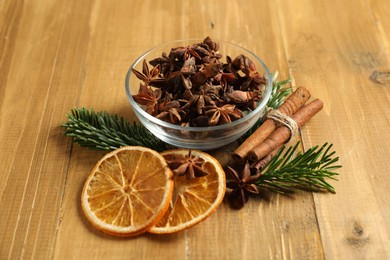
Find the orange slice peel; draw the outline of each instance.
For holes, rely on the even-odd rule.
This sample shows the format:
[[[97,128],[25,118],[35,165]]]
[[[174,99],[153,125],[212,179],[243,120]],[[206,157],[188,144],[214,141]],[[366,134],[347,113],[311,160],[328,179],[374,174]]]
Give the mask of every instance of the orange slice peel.
[[[208,174],[205,176],[196,178],[189,180],[184,176],[174,176],[174,186],[172,198],[168,209],[158,223],[149,229],[148,232],[159,234],[166,234],[178,232],[189,228],[201,222],[211,216],[217,209],[223,200],[226,189],[226,179],[224,171],[221,165],[215,158],[208,154],[197,150],[192,150],[191,153],[194,156],[198,156],[206,161],[203,166]],[[164,156],[173,154],[179,154],[186,155],[190,151],[186,149],[176,149],[167,151],[160,153]]]
[[[85,215],[89,222],[96,228],[108,234],[119,236],[134,236],[145,232],[157,223],[168,208],[171,200],[173,187],[173,175],[164,158],[157,152],[145,147],[134,146],[132,147],[123,147],[107,154],[96,164],[86,181],[82,192],[81,201],[82,208]]]

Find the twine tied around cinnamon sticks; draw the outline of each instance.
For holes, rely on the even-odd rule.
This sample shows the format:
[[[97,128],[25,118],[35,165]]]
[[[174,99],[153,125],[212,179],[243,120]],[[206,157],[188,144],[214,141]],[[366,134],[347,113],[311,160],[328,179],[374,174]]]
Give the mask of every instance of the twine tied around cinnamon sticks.
[[[267,162],[274,156],[284,143],[288,142],[293,136],[299,132],[299,128],[303,126],[305,122],[311,118],[323,108],[322,100],[316,99],[308,104],[305,104],[311,96],[310,92],[304,87],[299,87],[293,92],[277,110],[273,110],[261,126],[235,150],[232,156],[238,163],[250,162],[252,166],[258,169],[264,167]]]
[[[266,119],[267,118],[271,119],[283,125],[289,129],[290,133],[290,138],[285,142],[287,143],[288,142],[294,137],[299,134],[299,127],[297,123],[290,117],[284,114],[278,110],[273,109],[269,109],[269,110],[266,115]]]

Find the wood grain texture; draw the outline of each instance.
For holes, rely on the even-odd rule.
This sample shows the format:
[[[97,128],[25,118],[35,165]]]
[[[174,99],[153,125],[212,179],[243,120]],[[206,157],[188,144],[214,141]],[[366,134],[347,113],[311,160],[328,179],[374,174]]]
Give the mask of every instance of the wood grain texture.
[[[385,0],[328,1],[312,0],[289,1],[285,0],[211,1],[152,1],[146,0],[116,1],[2,0],[0,4],[0,142],[3,148],[0,154],[0,259],[324,259],[390,259],[390,203],[388,199],[390,184],[390,162],[386,157],[390,152],[390,15],[390,2]],[[324,101],[324,109],[301,129],[303,149],[329,142],[333,143],[343,166],[338,182],[333,182],[337,194],[299,192],[289,197],[265,192],[263,199],[252,199],[241,211],[231,210],[225,201],[215,214],[197,226],[174,235],[163,236],[146,234],[132,239],[113,238],[92,229],[83,216],[79,203],[81,190],[87,176],[104,152],[82,149],[62,135],[60,126],[73,106],[92,108],[118,114],[130,120],[135,118],[124,91],[124,78],[129,66],[140,54],[159,43],[182,38],[201,38],[207,36],[239,44],[257,53],[266,63],[272,72],[279,70],[281,80],[291,76],[293,89],[301,85],[307,87],[313,96]],[[225,149],[211,152],[224,163],[230,159],[226,152],[234,151],[235,143]]]
[[[389,121],[389,111],[386,107],[389,103],[390,89],[371,81],[370,76],[373,70],[389,70],[389,56],[385,56],[386,50],[383,43],[384,38],[376,23],[368,1],[354,1],[354,7],[349,11],[350,1],[339,1],[331,4],[318,1],[300,1],[289,5],[280,0],[279,7],[280,13],[291,12],[293,22],[282,22],[286,41],[287,59],[296,81],[308,87],[313,86],[313,96],[322,97],[325,105],[322,116],[314,117],[304,129],[302,134],[305,147],[331,140],[340,154],[343,169],[338,182],[334,184],[337,192],[335,196],[314,195],[318,220],[325,253],[328,259],[350,258],[355,259],[372,259],[389,257],[389,252],[384,248],[390,244],[389,227],[385,222],[389,207],[388,200],[378,194],[384,192],[389,185],[388,164],[378,157],[390,153],[390,142],[388,137]]]

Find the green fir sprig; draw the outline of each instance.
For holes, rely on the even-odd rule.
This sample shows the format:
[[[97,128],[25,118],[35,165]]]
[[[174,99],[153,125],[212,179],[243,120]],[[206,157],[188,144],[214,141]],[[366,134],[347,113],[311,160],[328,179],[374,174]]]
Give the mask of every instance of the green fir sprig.
[[[64,133],[67,136],[72,137],[73,142],[90,149],[94,149],[110,151],[123,146],[131,145],[148,147],[157,151],[162,151],[171,148],[171,146],[157,138],[152,134],[143,126],[136,123],[131,124],[122,117],[118,117],[117,115],[111,115],[105,111],[101,112],[97,112],[83,108],[73,108],[68,116],[68,121],[61,125],[65,128]]]
[[[342,167],[338,163],[339,157],[335,155],[335,151],[331,151],[332,144],[325,143],[321,147],[317,146],[314,146],[304,152],[297,152],[299,141],[295,145],[288,148],[282,147],[279,151],[265,166],[255,184],[266,189],[282,193],[291,193],[297,190],[318,191],[327,191],[335,193],[334,187],[328,183],[327,179],[336,180],[335,176],[339,174],[334,171]]]
[[[271,96],[268,102],[267,103],[267,107],[269,108],[276,109],[280,107],[288,96],[292,93],[292,88],[288,87],[285,86],[292,81],[290,80],[292,79],[288,79],[281,81],[277,79],[279,74],[277,70],[273,75],[272,78],[272,89]]]

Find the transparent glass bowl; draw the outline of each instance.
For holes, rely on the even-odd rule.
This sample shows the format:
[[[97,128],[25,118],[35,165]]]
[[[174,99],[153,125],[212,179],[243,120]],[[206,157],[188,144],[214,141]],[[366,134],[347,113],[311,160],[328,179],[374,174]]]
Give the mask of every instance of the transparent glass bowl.
[[[272,91],[272,77],[267,67],[263,61],[252,52],[235,44],[216,40],[219,44],[219,51],[222,56],[221,61],[226,62],[227,55],[234,59],[238,55],[242,54],[246,56],[254,62],[258,72],[264,75],[267,80],[267,82],[263,90],[263,98],[258,104],[257,108],[250,112],[242,118],[227,124],[207,127],[184,127],[166,122],[155,117],[149,114],[134,100],[132,96],[137,94],[141,82],[132,71],[133,68],[142,72],[142,63],[145,58],[147,62],[153,59],[161,56],[163,52],[169,53],[172,48],[183,46],[187,46],[196,43],[202,42],[202,39],[188,39],[186,40],[179,40],[166,43],[154,47],[137,58],[128,71],[125,82],[126,93],[136,115],[142,124],[152,133],[158,138],[174,146],[183,148],[203,150],[209,150],[221,147],[230,143],[238,139],[256,123],[263,114]]]

